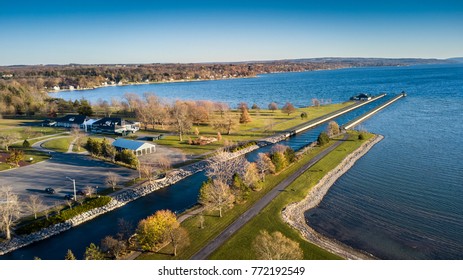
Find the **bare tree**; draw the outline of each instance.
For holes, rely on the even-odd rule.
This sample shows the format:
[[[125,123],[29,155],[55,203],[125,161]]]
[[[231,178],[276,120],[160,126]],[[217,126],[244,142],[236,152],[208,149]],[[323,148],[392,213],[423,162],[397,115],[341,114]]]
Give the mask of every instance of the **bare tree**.
[[[257,166],[257,164],[253,162],[248,165],[244,174],[243,179],[245,184],[255,191],[259,190],[259,183],[258,185],[259,177],[259,172]]]
[[[190,240],[189,235],[187,230],[186,230],[182,227],[178,227],[171,230],[170,231],[170,240],[173,247],[173,255],[176,256],[177,254],[177,249],[181,247],[185,247],[189,245],[190,244]]]
[[[172,163],[170,159],[164,156],[160,156],[157,160],[156,165],[160,172],[165,172],[170,169],[172,168]]]
[[[72,200],[66,200],[66,204],[71,210],[74,202],[73,200]]]
[[[278,107],[277,103],[273,102],[272,102],[268,105],[268,109],[274,111],[278,109]]]
[[[224,111],[220,117],[213,120],[212,123],[213,128],[219,130],[219,131],[228,135],[236,128],[237,123],[235,119],[235,115],[233,114],[229,111]]]
[[[275,171],[275,166],[272,161],[267,154],[263,153],[259,153],[258,156],[258,158],[256,162],[257,166],[257,169],[260,171],[262,180],[265,181],[265,175],[267,172],[270,173],[274,173]]]
[[[71,135],[73,136],[75,140],[74,144],[77,148],[77,151],[80,152],[82,144],[84,134],[83,134],[78,126],[74,126],[71,131]]]
[[[283,113],[287,113],[288,115],[288,116],[296,111],[296,108],[289,102],[288,102],[281,108],[283,109],[281,109]]]
[[[14,133],[6,132],[1,134],[0,135],[0,145],[4,147],[4,149],[8,152],[11,145],[21,139],[19,134],[18,133]]]
[[[86,196],[92,197],[95,192],[95,188],[91,186],[87,186],[84,188],[84,192],[88,195]]]
[[[170,109],[170,115],[172,122],[172,126],[179,136],[179,141],[183,141],[183,136],[187,131],[191,129],[192,122],[191,121],[188,114],[188,106],[183,102],[177,101]]]
[[[212,157],[207,160],[208,168],[207,166],[206,174],[209,178],[214,179],[227,183],[231,183],[232,178],[234,173],[243,174],[249,164],[249,163],[243,156],[230,159],[229,153],[222,150],[219,150],[216,155]]]
[[[12,188],[9,186],[2,186],[0,189],[0,230],[4,233],[7,240],[11,240],[11,230],[14,225],[18,220],[20,215],[20,211],[21,209],[18,196],[12,192]]]
[[[219,217],[222,217],[222,210],[225,208],[229,208],[233,207],[233,205],[235,198],[229,186],[225,182],[215,179],[210,182],[204,183],[200,190],[199,202],[203,205],[208,209],[215,210],[219,210]]]
[[[125,242],[121,240],[118,240],[111,236],[107,236],[101,240],[101,250],[112,258],[118,259],[117,258],[125,251],[127,246]]]
[[[140,164],[138,167],[140,174],[141,178],[144,178],[148,179],[151,184],[154,178],[155,169],[153,165],[149,164]]]
[[[112,187],[113,191],[115,191],[115,189],[118,184],[120,180],[118,175],[112,172],[108,172],[106,177],[105,180],[105,184],[108,186]]]
[[[271,234],[264,230],[261,230],[258,236],[257,236],[252,244],[252,247],[256,255],[257,259],[264,260],[298,260],[303,259],[303,252],[298,243],[288,238],[278,231]]]
[[[312,98],[312,106],[317,107],[321,106],[320,105],[320,100],[319,100],[316,98]]]
[[[28,201],[28,202],[26,205],[29,210],[34,214],[34,218],[37,219],[37,215],[40,210],[43,206],[43,205],[42,201],[38,195],[30,195]]]
[[[326,131],[326,132],[329,137],[332,137],[339,134],[340,132],[340,128],[338,124],[334,121],[330,121],[328,124]]]

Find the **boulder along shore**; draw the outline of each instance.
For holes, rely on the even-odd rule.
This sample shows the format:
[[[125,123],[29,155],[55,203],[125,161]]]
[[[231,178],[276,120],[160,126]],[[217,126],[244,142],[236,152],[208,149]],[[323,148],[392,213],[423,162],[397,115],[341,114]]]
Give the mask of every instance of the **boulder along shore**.
[[[346,259],[376,259],[374,255],[353,248],[336,240],[327,237],[317,232],[307,224],[304,214],[307,210],[317,207],[335,181],[350,169],[355,163],[359,159],[363,156],[376,144],[384,138],[382,135],[377,135],[364,143],[356,150],[350,154],[336,167],[325,175],[316,185],[312,187],[307,196],[300,202],[289,204],[282,212],[282,216],[286,223],[299,231],[305,239],[328,251]]]

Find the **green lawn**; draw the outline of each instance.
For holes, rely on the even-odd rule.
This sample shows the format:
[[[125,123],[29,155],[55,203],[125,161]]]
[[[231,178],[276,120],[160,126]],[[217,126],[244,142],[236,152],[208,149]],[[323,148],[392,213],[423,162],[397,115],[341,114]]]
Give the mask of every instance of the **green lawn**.
[[[263,188],[260,192],[254,192],[246,203],[237,205],[230,210],[226,211],[223,217],[219,218],[216,213],[208,213],[205,217],[205,226],[204,230],[199,228],[199,221],[198,217],[193,217],[186,220],[182,224],[189,232],[191,241],[191,245],[185,250],[179,252],[178,256],[174,258],[170,255],[171,249],[169,245],[158,253],[147,253],[140,256],[139,259],[187,259],[197,252],[235,220],[260,198],[290,174],[297,170],[322,150],[327,148],[329,145],[322,148],[316,147],[309,153],[278,175],[268,175]],[[289,237],[303,244],[306,259],[330,259],[337,257],[313,245],[303,241],[296,232],[288,228],[281,231]],[[351,150],[350,146],[357,147],[361,143],[357,141],[347,141],[339,148],[331,153],[328,160],[336,166],[344,157]],[[218,250],[218,258],[231,259],[252,259],[253,255],[246,254],[249,248],[249,243],[245,246],[240,246],[235,249],[228,247],[223,251],[229,251],[230,256],[221,254],[222,250]],[[270,214],[275,216],[268,216],[263,225],[270,222],[275,223],[279,216],[281,201],[277,206],[272,203],[264,212],[270,209],[278,208]],[[277,197],[276,201],[281,199],[281,196],[301,199],[302,192],[309,190],[304,186],[298,186],[297,192],[283,193]],[[327,165],[321,170],[319,166],[315,169],[320,175],[324,174],[329,170]],[[249,226],[249,224],[244,227],[251,230],[261,224]],[[238,243],[242,242],[241,238],[249,238],[246,236],[242,237],[238,236]],[[280,220],[279,225],[286,227]],[[287,198],[282,202],[287,204]],[[235,237],[231,241],[235,242]],[[296,198],[293,194],[297,194]],[[262,215],[257,216],[262,218]]]
[[[13,133],[14,132],[19,134],[21,140],[27,139],[49,135],[64,132],[68,130],[64,129],[65,128],[47,127],[38,126],[38,124],[42,122],[40,120],[8,119],[0,119],[0,130],[2,133],[9,132]]]
[[[68,137],[63,137],[47,141],[42,144],[42,147],[59,152],[67,152],[72,141],[73,141],[74,137],[70,136]]]
[[[183,141],[180,142],[178,136],[172,135],[165,136],[163,139],[155,141],[158,144],[178,148],[190,155],[199,155],[213,151],[228,144],[246,141],[258,140],[274,134],[288,130],[291,128],[348,106],[353,102],[344,102],[346,103],[333,104],[316,107],[298,108],[296,112],[290,115],[283,113],[279,110],[274,111],[268,110],[249,110],[253,122],[245,124],[237,124],[235,128],[230,135],[222,134],[222,140],[208,145],[201,146],[188,144],[188,138],[195,139],[198,137],[192,133],[183,137]],[[192,132],[197,128],[199,132],[199,136],[213,137],[217,137],[217,132],[211,125],[193,125]],[[237,121],[239,120],[240,112],[235,109],[232,113]],[[308,119],[301,119],[299,115],[303,112],[307,112]],[[153,134],[166,133],[165,131],[152,131]],[[141,130],[140,133],[149,134],[150,131]]]

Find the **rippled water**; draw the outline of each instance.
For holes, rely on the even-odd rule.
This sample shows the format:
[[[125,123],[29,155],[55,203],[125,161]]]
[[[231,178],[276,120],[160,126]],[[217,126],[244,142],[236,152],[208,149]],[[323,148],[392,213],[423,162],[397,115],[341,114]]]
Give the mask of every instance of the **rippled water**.
[[[306,213],[310,225],[321,233],[386,259],[463,259],[463,128],[461,124],[463,104],[463,70],[461,66],[432,66],[397,69],[394,76],[386,76],[382,82],[401,86],[409,93],[408,97],[388,108],[363,124],[366,129],[384,135],[385,139],[377,145],[350,170],[335,183],[319,207]]]

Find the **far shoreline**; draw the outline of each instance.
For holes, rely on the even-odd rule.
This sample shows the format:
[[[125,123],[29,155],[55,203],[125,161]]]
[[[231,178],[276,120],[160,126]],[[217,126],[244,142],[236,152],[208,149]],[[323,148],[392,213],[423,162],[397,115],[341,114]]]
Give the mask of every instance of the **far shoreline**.
[[[330,171],[314,186],[310,190],[306,197],[302,200],[296,203],[289,204],[281,213],[284,221],[299,232],[306,240],[328,251],[346,259],[359,260],[378,259],[373,254],[351,247],[337,240],[329,238],[319,233],[307,224],[304,213],[309,210],[318,206],[333,184],[354,165],[356,161],[365,155],[375,145],[385,138],[381,135],[376,135],[364,143],[357,149],[342,160],[340,164]]]

